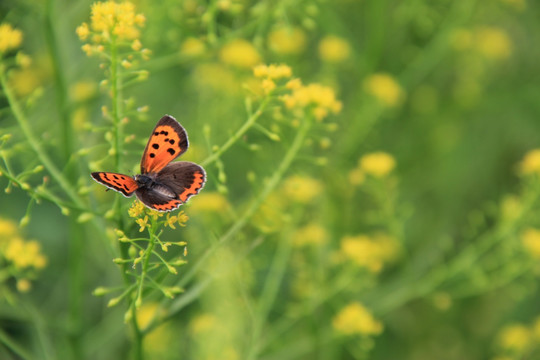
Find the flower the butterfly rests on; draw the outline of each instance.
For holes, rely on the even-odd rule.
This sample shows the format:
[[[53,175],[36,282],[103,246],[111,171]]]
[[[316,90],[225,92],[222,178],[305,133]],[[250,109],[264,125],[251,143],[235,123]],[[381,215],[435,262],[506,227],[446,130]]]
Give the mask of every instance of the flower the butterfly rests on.
[[[173,117],[166,115],[159,120],[148,141],[141,160],[141,173],[132,177],[123,174],[107,172],[94,172],[90,175],[98,182],[113,190],[120,192],[127,197],[131,197],[134,193],[140,201],[149,208],[160,211],[172,211],[187,201],[192,195],[196,195],[205,184],[206,174],[202,167],[192,162],[181,161],[170,163],[188,149],[188,140],[186,131]]]

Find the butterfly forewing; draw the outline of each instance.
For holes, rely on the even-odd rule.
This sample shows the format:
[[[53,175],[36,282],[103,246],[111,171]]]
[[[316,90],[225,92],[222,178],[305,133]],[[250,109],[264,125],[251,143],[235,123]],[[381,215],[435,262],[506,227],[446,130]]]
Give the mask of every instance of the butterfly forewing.
[[[188,140],[186,132],[182,126],[171,116],[166,115],[159,120],[149,139],[143,154],[141,162],[141,174],[157,173],[173,160],[187,150],[188,146]]]
[[[128,197],[132,196],[134,191],[137,190],[138,186],[134,179],[126,175],[116,173],[106,172],[93,172],[91,175],[95,180],[111,189],[112,189],[121,193],[125,196]]]

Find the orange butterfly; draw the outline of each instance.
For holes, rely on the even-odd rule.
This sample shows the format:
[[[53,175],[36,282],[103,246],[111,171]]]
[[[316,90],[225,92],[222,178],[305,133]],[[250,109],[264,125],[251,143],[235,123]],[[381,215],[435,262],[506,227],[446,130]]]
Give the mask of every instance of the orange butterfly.
[[[188,149],[188,140],[186,131],[173,117],[166,115],[159,120],[150,137],[143,154],[141,162],[141,174],[132,177],[122,174],[107,172],[94,172],[90,175],[98,182],[109,188],[119,192],[130,198],[134,193],[140,201],[148,207],[160,211],[170,211],[177,208],[188,200],[192,195],[196,195],[202,188],[205,183],[206,174],[203,168],[195,163],[183,161],[170,163]]]

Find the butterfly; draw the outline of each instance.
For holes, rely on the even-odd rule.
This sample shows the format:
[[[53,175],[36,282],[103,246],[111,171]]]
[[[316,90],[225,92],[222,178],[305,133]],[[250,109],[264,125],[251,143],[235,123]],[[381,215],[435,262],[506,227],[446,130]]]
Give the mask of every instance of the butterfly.
[[[109,188],[122,193],[125,197],[130,197],[134,194],[143,204],[152,209],[160,211],[171,211],[183,204],[192,196],[197,194],[205,184],[206,174],[203,168],[195,163],[183,161],[171,162],[186,151],[188,147],[188,140],[186,130],[171,116],[165,115],[157,123],[149,139],[143,154],[140,166],[140,174],[131,177],[123,174],[107,172],[91,172],[93,179]]]

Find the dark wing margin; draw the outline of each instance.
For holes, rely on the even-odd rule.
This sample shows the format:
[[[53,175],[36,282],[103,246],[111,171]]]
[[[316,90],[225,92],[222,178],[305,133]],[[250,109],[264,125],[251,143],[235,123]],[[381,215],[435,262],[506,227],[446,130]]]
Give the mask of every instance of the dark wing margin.
[[[94,172],[90,174],[94,180],[102,184],[111,189],[119,192],[128,197],[132,196],[135,191],[138,187],[136,181],[132,178],[126,175],[117,173],[105,172]]]

